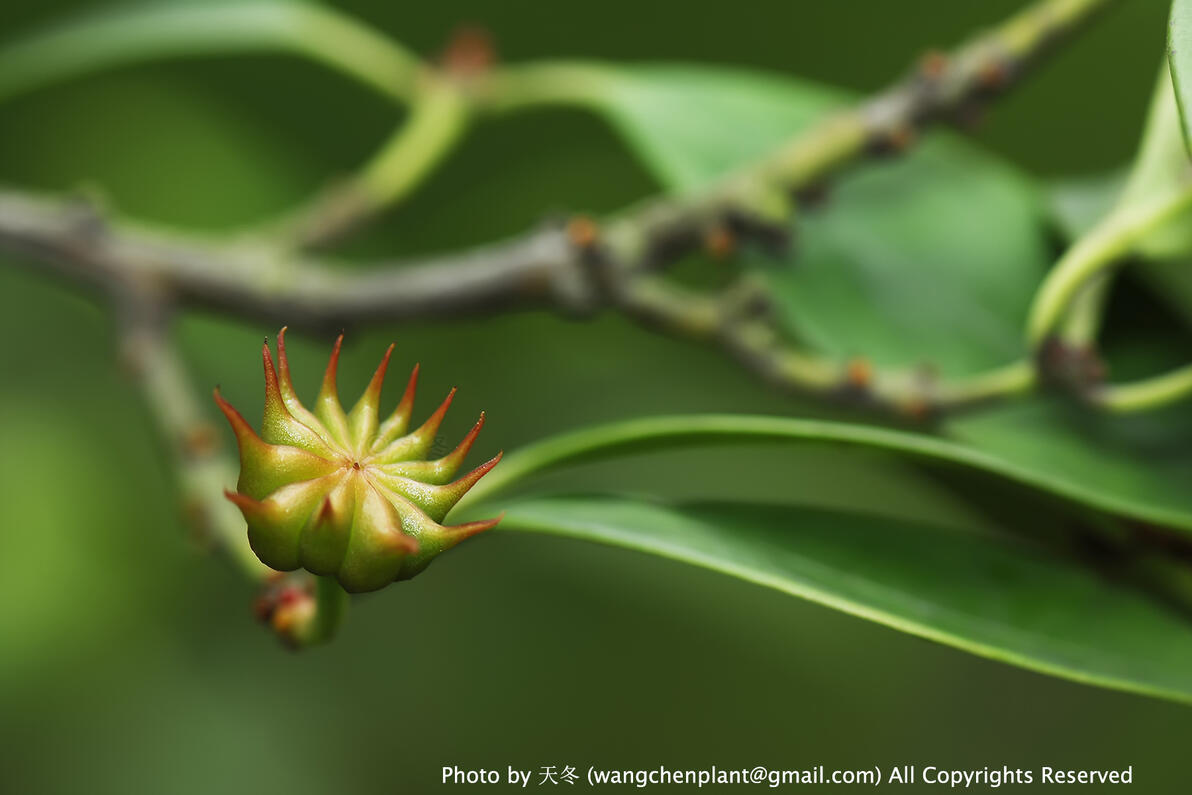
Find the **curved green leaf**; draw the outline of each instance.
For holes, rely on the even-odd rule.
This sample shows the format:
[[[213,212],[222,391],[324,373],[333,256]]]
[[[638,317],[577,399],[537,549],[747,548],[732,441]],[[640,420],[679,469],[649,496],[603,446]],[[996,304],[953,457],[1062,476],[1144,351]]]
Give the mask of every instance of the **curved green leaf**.
[[[552,498],[509,503],[502,528],[555,534],[636,549],[719,571],[986,657],[1073,680],[1192,703],[1192,629],[1182,615],[1158,601],[1012,539],[959,534],[897,522],[801,508],[718,504],[677,507],[614,499]]]
[[[615,456],[631,452],[723,441],[815,441],[878,448],[976,469],[1115,514],[1192,532],[1192,426],[1176,417],[1152,415],[1128,417],[1072,416],[1066,407],[1039,401],[990,411],[949,422],[942,436],[850,423],[767,416],[727,415],[691,415],[637,419],[589,428],[547,439],[512,454],[460,503],[470,504],[502,491],[528,475],[570,462]]]
[[[911,366],[926,362],[945,374],[961,375],[1003,365],[1024,355],[1021,330],[1033,292],[1050,262],[1041,195],[1023,174],[962,139],[940,134],[898,159],[871,165],[836,180],[824,212],[808,211],[798,221],[796,246],[785,266],[764,271],[784,311],[786,324],[807,345],[834,357],[863,356],[883,366]],[[675,192],[690,190],[770,152],[848,99],[846,94],[803,81],[736,70],[701,67],[650,66],[612,70],[591,99],[663,183]]]

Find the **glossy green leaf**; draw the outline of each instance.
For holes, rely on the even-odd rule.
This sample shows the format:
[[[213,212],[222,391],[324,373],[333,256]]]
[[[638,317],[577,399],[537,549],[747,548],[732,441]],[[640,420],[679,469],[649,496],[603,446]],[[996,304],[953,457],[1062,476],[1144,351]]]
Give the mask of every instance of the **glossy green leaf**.
[[[794,507],[730,504],[660,505],[610,498],[549,498],[508,503],[503,528],[555,534],[640,550],[719,571],[983,656],[1086,683],[1192,702],[1192,624],[1156,599],[1104,579],[1079,566],[1014,539],[962,534],[911,524]]]
[[[568,463],[683,445],[752,441],[817,442],[878,448],[982,471],[1113,514],[1192,532],[1192,423],[1167,413],[1124,417],[1074,415],[1069,406],[1035,400],[953,420],[937,435],[850,423],[769,416],[725,415],[691,415],[645,418],[597,426],[551,438],[514,452],[460,504],[474,502],[503,491],[526,476]]]
[[[835,181],[826,208],[804,212],[798,222],[798,244],[787,263],[760,262],[785,311],[786,322],[806,345],[835,357],[864,356],[882,365],[905,366],[928,363],[948,374],[968,373],[1007,363],[1023,354],[1021,330],[1032,294],[1050,260],[1043,222],[1043,204],[1033,185],[1016,170],[959,137],[937,134],[902,158],[873,163]],[[794,79],[701,67],[642,67],[617,71],[603,86],[596,103],[665,186],[677,191],[689,190],[768,153],[848,98],[842,93]]]
[[[1014,403],[952,419],[942,428],[949,441],[989,462],[989,471],[1011,471],[1011,476],[1027,484],[1065,496],[1088,506],[1161,525],[1192,532],[1192,423],[1185,407],[1134,415],[1108,415],[1082,411],[1063,399]]]

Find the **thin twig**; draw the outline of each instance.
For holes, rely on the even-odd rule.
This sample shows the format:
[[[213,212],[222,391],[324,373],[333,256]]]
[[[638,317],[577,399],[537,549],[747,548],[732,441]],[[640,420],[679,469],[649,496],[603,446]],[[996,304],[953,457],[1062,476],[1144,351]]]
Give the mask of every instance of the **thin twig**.
[[[168,302],[146,285],[116,284],[114,294],[121,331],[121,358],[138,383],[157,429],[166,445],[181,495],[180,503],[187,522],[199,534],[202,542],[227,556],[249,581],[259,586],[255,612],[285,644],[297,648],[325,642],[333,637],[347,609],[347,595],[332,581],[313,577],[305,572],[279,573],[262,564],[249,545],[244,519],[223,493],[235,485],[237,468],[220,444],[221,434],[209,423],[207,413],[201,409],[184,363],[170,338]]]
[[[140,386],[150,412],[169,452],[178,480],[184,514],[203,539],[227,554],[250,579],[262,580],[272,571],[261,563],[249,547],[242,517],[234,505],[223,498],[224,491],[236,482],[236,467],[220,445],[221,434],[198,404],[197,393],[189,379],[184,365],[168,339],[168,311],[158,297],[130,285],[118,293],[117,302],[121,327],[122,359]]]
[[[758,163],[730,175],[698,194],[654,200],[614,217],[601,230],[590,224],[541,230],[512,241],[443,257],[357,269],[287,253],[283,246],[264,242],[221,243],[117,223],[79,205],[0,192],[0,247],[28,255],[69,278],[101,285],[116,280],[150,284],[173,301],[200,304],[297,325],[334,325],[385,318],[441,317],[466,311],[537,305],[585,314],[605,304],[684,336],[718,340],[751,369],[789,388],[818,393],[857,394],[872,404],[918,415],[946,407],[948,398],[963,404],[1024,391],[1031,383],[1012,365],[1010,379],[996,372],[954,387],[923,389],[919,374],[874,374],[859,365],[827,363],[801,352],[755,312],[738,310],[735,294],[709,298],[643,277],[704,244],[710,231],[728,228],[735,237],[751,236],[773,245],[788,234],[781,209],[791,206],[787,198],[873,151],[903,149],[913,141],[915,129],[931,121],[965,115],[986,98],[1002,90],[1052,43],[1111,0],[1043,0],[949,55],[927,55],[908,78],[856,108],[830,117]],[[504,77],[470,93],[476,103],[498,105],[501,90],[516,105],[517,71],[509,68]],[[537,97],[551,95],[539,85]]]
[[[764,158],[722,178],[705,189],[689,195],[651,200],[605,222],[601,239],[606,257],[623,270],[661,269],[704,244],[710,234],[727,227],[739,235],[759,237],[763,243],[780,246],[788,234],[787,221],[799,192],[821,186],[832,174],[870,155],[902,152],[914,143],[921,128],[938,121],[963,123],[975,118],[986,102],[1005,91],[1061,39],[1113,0],[1042,0],[950,53],[932,52],[922,56],[905,77],[872,98],[822,120]],[[604,91],[599,71],[566,62],[508,68],[494,72],[476,92],[482,107],[506,112],[529,104],[574,102],[589,104]]]
[[[408,264],[392,262],[359,268],[292,254],[281,248],[255,241],[225,243],[109,222],[90,204],[31,197],[21,193],[0,191],[0,247],[25,256],[24,264],[46,264],[63,277],[103,288],[114,281],[133,281],[151,284],[177,302],[209,306],[259,319],[266,318],[300,326],[323,326],[370,320],[439,317],[485,309],[535,303],[581,312],[593,301],[582,264],[563,229],[547,228],[517,240]]]
[[[944,380],[928,369],[880,370],[862,358],[837,363],[804,351],[781,329],[767,292],[746,279],[717,298],[703,296],[648,274],[624,280],[615,294],[618,308],[647,325],[679,336],[720,346],[744,367],[779,388],[796,393],[864,407],[918,422],[936,419],[942,412],[956,412],[984,405],[992,401],[1027,394],[1036,386],[1035,367],[1026,359],[963,378]]]
[[[319,193],[307,204],[263,232],[266,237],[290,242],[298,249],[318,248],[334,242],[408,196],[430,175],[461,138],[466,128],[470,110],[460,85],[448,74],[426,69],[411,104],[409,116],[359,172]]]
[[[1186,365],[1166,373],[1134,382],[1115,384],[1102,384],[1092,391],[1088,398],[1091,404],[1105,410],[1118,413],[1138,412],[1155,409],[1192,396],[1192,365]]]
[[[71,78],[108,68],[168,57],[267,52],[290,53],[312,59],[346,75],[396,101],[406,102],[414,95],[423,65],[418,57],[388,37],[340,12],[317,3],[244,1],[235,3],[131,4],[97,10],[0,48],[0,101]]]

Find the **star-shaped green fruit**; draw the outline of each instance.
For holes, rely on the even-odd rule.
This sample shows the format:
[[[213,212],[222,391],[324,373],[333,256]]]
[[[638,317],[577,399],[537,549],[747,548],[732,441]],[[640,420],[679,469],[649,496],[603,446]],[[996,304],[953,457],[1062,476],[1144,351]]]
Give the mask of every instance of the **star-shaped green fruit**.
[[[437,431],[454,396],[454,389],[426,422],[413,431],[409,430],[418,373],[416,365],[401,400],[392,414],[381,423],[378,412],[383,380],[392,350],[391,344],[359,402],[346,414],[337,397],[336,374],[342,336],[337,340],[312,412],[300,402],[291,383],[283,329],[278,337],[278,370],[267,343],[262,347],[266,385],[264,418],[260,435],[216,390],[215,399],[233,427],[239,446],[241,469],[236,492],[226,493],[247,519],[249,543],[263,563],[281,572],[303,568],[317,575],[333,576],[349,592],[371,591],[418,574],[436,556],[466,538],[495,526],[500,518],[452,526],[439,524],[460,498],[500,460],[500,454],[453,481],[484,422],[484,414],[457,447],[443,458],[427,460]]]

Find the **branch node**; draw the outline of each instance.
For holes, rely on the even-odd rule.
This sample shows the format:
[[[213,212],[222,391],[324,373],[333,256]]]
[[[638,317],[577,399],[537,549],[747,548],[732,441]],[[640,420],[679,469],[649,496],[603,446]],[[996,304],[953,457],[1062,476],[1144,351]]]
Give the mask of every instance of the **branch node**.
[[[1092,345],[1074,345],[1054,336],[1050,336],[1041,345],[1036,356],[1036,365],[1044,384],[1081,397],[1089,397],[1106,379],[1109,368]]]

